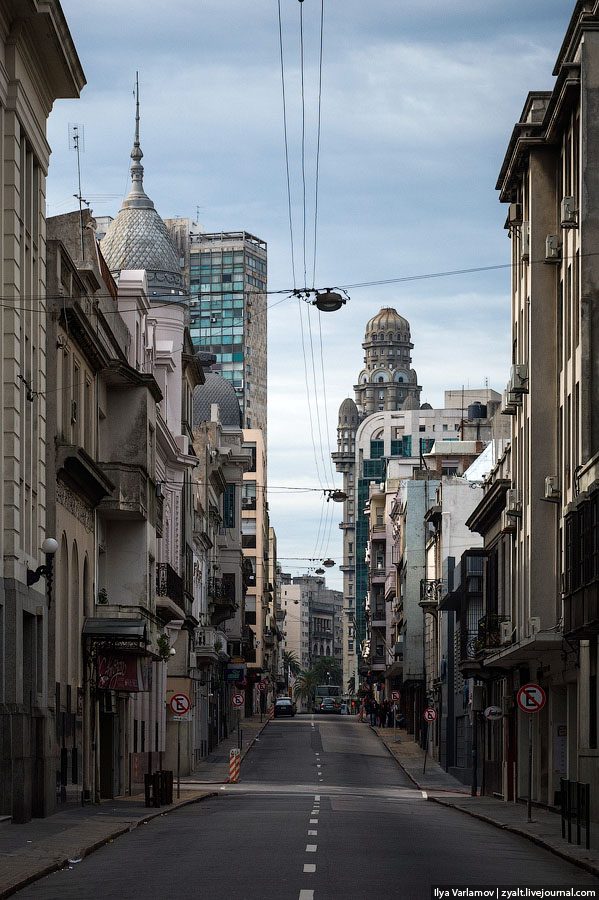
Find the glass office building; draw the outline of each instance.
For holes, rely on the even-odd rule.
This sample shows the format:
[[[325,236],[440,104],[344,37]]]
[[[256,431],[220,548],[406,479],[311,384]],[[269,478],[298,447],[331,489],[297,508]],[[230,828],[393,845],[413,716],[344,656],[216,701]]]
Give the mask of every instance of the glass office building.
[[[258,428],[266,434],[267,328],[266,302],[267,276],[267,244],[246,231],[216,233],[188,232],[184,247],[180,235],[177,241],[181,254],[189,291],[190,329],[194,345],[199,349],[214,353],[217,361],[212,370],[220,372],[234,387],[242,409],[244,428]]]

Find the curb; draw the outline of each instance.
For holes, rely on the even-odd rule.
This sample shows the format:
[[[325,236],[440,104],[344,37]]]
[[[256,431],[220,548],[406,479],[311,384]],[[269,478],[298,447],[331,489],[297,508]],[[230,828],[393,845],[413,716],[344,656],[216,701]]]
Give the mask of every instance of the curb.
[[[495,820],[481,813],[465,809],[454,805],[450,802],[438,797],[426,797],[429,801],[460,812],[480,820],[501,830],[504,830],[524,838],[550,852],[564,860],[576,866],[585,870],[596,877],[599,876],[599,867],[592,863],[572,856],[562,849],[551,844],[543,839],[524,830],[516,826],[499,823]]]
[[[179,808],[217,796],[218,792],[212,791],[198,797],[190,798],[182,801],[175,805],[158,809],[127,825],[122,826],[90,845],[81,849],[81,859],[85,858],[111,841],[164,814],[177,811]],[[69,857],[58,859],[6,888],[0,891],[0,899],[11,896],[31,884],[51,874],[64,868],[69,863]]]
[[[467,791],[459,791],[458,788],[453,789],[449,788],[427,787],[418,782],[404,766],[398,758],[392,751],[382,736],[375,731],[374,727],[369,724],[367,725],[379,739],[389,754],[397,764],[410,781],[415,785],[418,790],[427,792],[430,791],[445,793],[459,793],[465,796],[467,795]]]
[[[420,790],[424,790],[416,780],[404,767],[398,758],[393,753],[387,744],[379,734],[378,734],[373,726],[367,723],[370,730],[379,740],[390,756],[413,784]]]

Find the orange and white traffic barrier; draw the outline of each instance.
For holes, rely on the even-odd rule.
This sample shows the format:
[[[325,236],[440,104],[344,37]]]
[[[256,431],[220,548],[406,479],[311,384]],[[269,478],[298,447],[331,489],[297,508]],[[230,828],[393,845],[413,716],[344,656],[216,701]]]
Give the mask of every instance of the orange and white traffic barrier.
[[[240,773],[241,753],[239,748],[230,749],[229,760],[229,783],[236,783],[239,781]]]

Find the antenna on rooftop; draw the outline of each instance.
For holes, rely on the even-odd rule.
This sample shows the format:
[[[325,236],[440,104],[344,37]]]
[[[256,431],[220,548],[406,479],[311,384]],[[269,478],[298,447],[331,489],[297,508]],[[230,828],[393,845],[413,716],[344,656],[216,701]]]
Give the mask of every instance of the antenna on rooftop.
[[[83,259],[85,258],[82,204],[88,202],[82,197],[81,186],[81,176],[80,155],[85,149],[84,127],[82,124],[70,123],[68,127],[69,131],[69,149],[76,151],[77,160],[78,192],[74,196],[79,200],[81,253]]]

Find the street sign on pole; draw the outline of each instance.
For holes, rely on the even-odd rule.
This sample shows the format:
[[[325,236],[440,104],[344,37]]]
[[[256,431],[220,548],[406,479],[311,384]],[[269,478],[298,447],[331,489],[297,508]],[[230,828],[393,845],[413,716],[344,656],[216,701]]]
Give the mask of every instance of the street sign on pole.
[[[530,713],[534,713],[538,712],[545,706],[546,700],[546,695],[544,690],[540,685],[533,683],[523,685],[518,691],[517,696],[517,702],[519,707],[523,712]]]
[[[237,693],[232,695],[232,705],[235,707],[241,707],[244,703],[244,695],[240,693]]]
[[[391,700],[394,702],[399,702],[401,698],[401,696],[400,691],[392,691],[391,694]]]
[[[517,696],[518,707],[525,713],[532,714],[539,712],[545,706],[546,700],[546,694],[543,688],[539,685],[535,683],[524,684],[518,691]],[[528,788],[527,811],[527,823],[532,823],[532,781],[533,759],[533,716],[529,714],[528,729]]]
[[[260,681],[257,686],[259,691],[263,692],[267,690],[267,683],[263,681]]]
[[[173,713],[177,715],[185,715],[191,708],[191,701],[188,695],[179,691],[178,693],[173,694],[169,702],[170,707]]]
[[[432,707],[428,707],[424,709],[423,717],[426,722],[433,722],[437,719],[437,714],[436,710]]]

